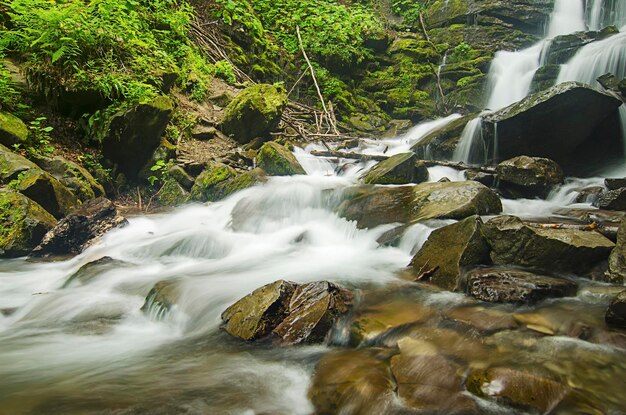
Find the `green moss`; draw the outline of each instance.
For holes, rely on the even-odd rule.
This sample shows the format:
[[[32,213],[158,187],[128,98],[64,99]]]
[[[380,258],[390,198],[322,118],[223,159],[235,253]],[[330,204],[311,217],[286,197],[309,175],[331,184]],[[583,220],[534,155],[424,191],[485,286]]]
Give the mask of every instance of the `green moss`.
[[[0,111],[0,144],[7,146],[11,146],[15,144],[23,144],[27,142],[28,136],[28,128],[19,118],[9,113]]]
[[[205,202],[208,201],[215,201],[219,200],[223,197],[222,190],[219,186],[222,183],[236,175],[235,170],[225,164],[217,163],[210,166],[198,176],[191,190],[190,200]]]
[[[183,204],[187,202],[190,196],[188,192],[180,186],[180,184],[175,180],[171,178],[165,181],[158,193],[158,200],[161,205],[168,206],[175,206]]]
[[[293,154],[285,147],[275,142],[267,142],[261,148],[257,156],[257,166],[270,175],[283,176],[301,174],[306,174],[306,173]]]

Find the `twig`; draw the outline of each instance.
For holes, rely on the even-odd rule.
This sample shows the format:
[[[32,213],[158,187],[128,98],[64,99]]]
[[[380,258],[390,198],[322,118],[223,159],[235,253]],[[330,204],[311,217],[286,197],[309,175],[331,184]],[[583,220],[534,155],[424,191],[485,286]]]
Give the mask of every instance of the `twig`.
[[[137,188],[138,202],[138,207],[140,212],[142,209],[142,199],[141,194],[138,186]]]

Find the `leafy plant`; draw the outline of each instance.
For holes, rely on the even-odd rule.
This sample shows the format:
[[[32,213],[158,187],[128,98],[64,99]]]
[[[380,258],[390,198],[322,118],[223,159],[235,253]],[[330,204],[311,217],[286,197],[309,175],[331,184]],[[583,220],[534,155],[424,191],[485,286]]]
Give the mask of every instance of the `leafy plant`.
[[[50,133],[55,129],[50,126],[45,126],[46,117],[39,117],[34,120],[30,121],[28,125],[32,139],[33,144],[27,147],[26,150],[29,156],[34,157],[40,155],[48,157],[52,155],[55,149],[51,144]]]
[[[163,160],[157,160],[155,164],[149,169],[156,174],[148,177],[148,181],[149,181],[151,186],[155,186],[154,185],[158,180],[165,181],[165,177],[168,173],[168,167],[169,167],[168,163]]]

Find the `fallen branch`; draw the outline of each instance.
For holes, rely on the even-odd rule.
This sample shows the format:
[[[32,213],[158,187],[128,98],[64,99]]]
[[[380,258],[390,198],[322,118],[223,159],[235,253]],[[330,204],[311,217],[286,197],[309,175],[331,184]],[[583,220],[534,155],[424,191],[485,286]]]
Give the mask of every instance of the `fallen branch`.
[[[389,158],[388,156],[374,155],[370,155],[358,153],[349,152],[331,151],[312,151],[311,153],[313,156],[324,157],[343,158],[360,160],[361,161],[370,161],[372,160],[377,161],[381,161],[385,160]]]
[[[561,223],[540,223],[529,221],[524,221],[524,224],[531,227],[542,229],[554,229],[575,230],[589,232],[595,231],[605,236],[610,239],[615,240],[617,236],[619,225],[598,223],[594,222],[587,224]]]

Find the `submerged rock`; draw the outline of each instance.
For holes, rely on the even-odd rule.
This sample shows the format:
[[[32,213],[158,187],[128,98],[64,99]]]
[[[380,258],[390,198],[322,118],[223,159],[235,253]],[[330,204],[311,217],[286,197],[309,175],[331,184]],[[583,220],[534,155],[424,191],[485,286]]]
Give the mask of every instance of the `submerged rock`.
[[[151,158],[154,152],[161,143],[161,139],[166,127],[170,120],[173,109],[173,104],[169,98],[162,96],[114,115],[111,119],[106,132],[102,140],[102,149],[104,157],[117,166],[117,172],[125,174],[129,179],[135,179],[140,171]]]
[[[545,157],[555,161],[567,172],[583,171],[596,162],[606,163],[606,160],[623,155],[618,109],[622,102],[613,96],[577,82],[566,82],[539,93],[528,96],[519,102],[483,117],[482,133],[488,148],[493,148],[497,137],[497,154],[488,158],[498,161],[522,155],[537,157]]]
[[[302,285],[280,280],[256,290],[229,307],[222,315],[225,330],[231,335],[246,340],[257,340],[272,333],[281,339],[281,344],[290,345],[304,343],[318,343],[323,341],[337,318],[348,311],[351,305],[352,295],[350,291],[326,281],[315,282]]]
[[[612,301],[606,313],[605,319],[606,323],[610,326],[619,328],[626,329],[626,290],[624,290]]]
[[[545,198],[554,187],[564,182],[564,174],[558,164],[551,160],[544,158],[520,156],[509,160],[504,161],[497,165],[496,170],[499,181],[499,188],[507,194],[514,197],[525,197],[529,198],[538,197]]]
[[[481,268],[468,272],[465,276],[465,289],[466,293],[482,301],[497,303],[507,303],[532,304],[543,300],[547,298],[573,296],[577,291],[577,284],[569,280],[541,275],[519,270],[504,268]]]
[[[166,280],[164,281],[157,282],[148,294],[142,307],[141,306],[141,311],[157,319],[161,318],[175,306],[180,296],[180,288],[178,280]]]
[[[551,379],[526,372],[503,367],[495,367],[484,370],[476,370],[471,373],[466,382],[467,390],[478,396],[495,400],[518,408],[525,409],[531,408],[542,413],[546,413],[556,406],[565,396],[569,391],[569,387]]]
[[[27,197],[17,192],[0,188],[0,256],[5,257],[15,257],[28,254],[31,250],[37,246],[46,233],[56,225],[56,219],[38,204]]]
[[[260,149],[257,156],[257,166],[270,175],[281,176],[286,176],[302,174],[307,174],[303,168],[292,153],[285,147],[275,142],[271,141],[264,144]]]
[[[483,224],[479,216],[471,216],[457,223],[440,228],[432,232],[424,245],[413,258],[410,264],[415,274],[430,273],[430,281],[443,288],[450,290],[460,289],[459,280],[464,267],[472,266],[489,263],[489,247],[483,237],[481,231]]]
[[[554,271],[563,271],[575,273],[579,275],[591,269],[597,262],[607,259],[610,252],[614,246],[612,242],[598,232],[566,229],[532,227],[524,224],[519,218],[511,216],[500,216],[488,221],[483,228],[483,233],[491,249],[490,255],[493,263],[500,265],[512,265]]]
[[[469,181],[465,182],[449,182],[423,183],[417,186],[381,187],[370,187],[364,186],[348,190],[347,199],[339,206],[339,215],[347,219],[357,221],[357,225],[362,228],[370,228],[381,224],[398,222],[402,223],[415,222],[431,219],[463,219],[469,216],[501,213],[502,207],[499,197],[491,190],[478,182]]]
[[[420,183],[428,180],[429,174],[426,166],[423,162],[417,163],[417,156],[413,153],[401,153],[390,157],[390,158],[381,162],[376,165],[368,172],[362,176],[364,183],[369,184],[399,184]]]
[[[278,126],[283,110],[287,103],[287,95],[283,89],[272,85],[263,84],[259,84],[247,88],[231,101],[226,108],[224,117],[221,128],[224,134],[231,136],[241,144],[245,144],[249,142],[254,138],[258,136],[266,136]]]
[[[109,200],[105,198],[96,198],[76,208],[47,233],[41,242],[32,252],[32,256],[79,254],[97,239],[113,228],[122,226],[127,223],[126,219],[118,213],[116,206]]]
[[[226,309],[221,316],[224,323],[223,327],[230,335],[247,341],[261,338],[270,334],[274,328],[280,324],[284,318],[288,316],[290,300],[296,287],[294,283],[281,280],[264,286],[247,295]]]
[[[488,308],[483,306],[473,305],[471,306],[463,306],[451,309],[445,312],[445,317],[454,322],[471,328],[483,333],[491,333],[503,330],[509,330],[517,327],[517,323],[509,312],[493,308]]]
[[[207,167],[196,179],[191,189],[190,196],[191,200],[202,202],[216,202],[238,191],[266,181],[267,179],[264,171],[258,168],[249,171],[239,172],[226,164],[218,163],[211,163]]]
[[[106,271],[129,264],[126,261],[118,260],[108,256],[105,256],[97,260],[92,261],[82,266],[66,280],[62,287],[65,288],[76,285],[83,285],[88,283],[99,275]]]

